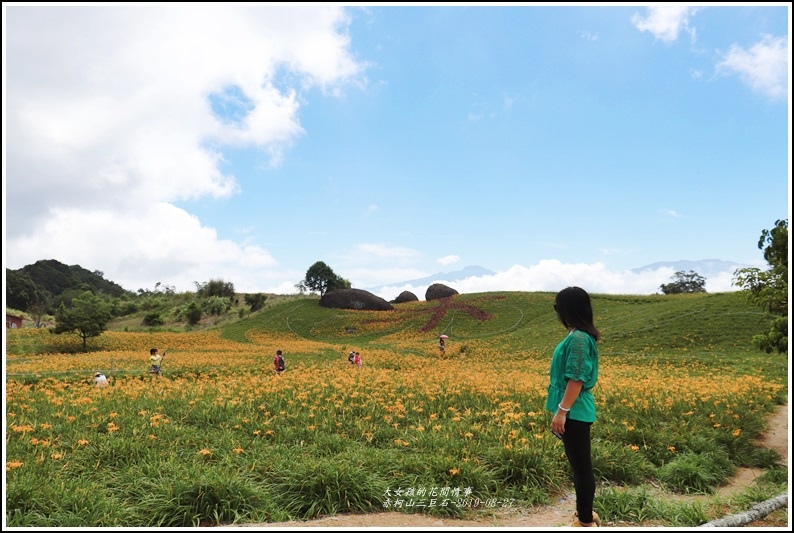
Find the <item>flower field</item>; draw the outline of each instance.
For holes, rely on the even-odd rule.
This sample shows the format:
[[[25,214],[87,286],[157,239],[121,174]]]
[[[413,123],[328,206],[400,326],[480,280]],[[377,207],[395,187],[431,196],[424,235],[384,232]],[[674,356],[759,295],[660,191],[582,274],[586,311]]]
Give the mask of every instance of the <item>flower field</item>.
[[[370,513],[387,509],[454,517],[498,507],[538,505],[571,488],[561,443],[551,435],[544,405],[551,351],[565,333],[551,310],[552,293],[490,293],[458,296],[451,302],[412,302],[392,311],[369,312],[322,309],[312,300],[275,306],[229,327],[201,332],[104,332],[88,354],[40,350],[70,341],[43,330],[26,329],[6,331],[6,525],[25,527],[191,526],[304,519],[344,512]],[[597,326],[602,330],[600,379],[595,392],[599,420],[593,427],[595,468],[601,491],[616,486],[636,487],[651,483],[673,492],[711,493],[741,465],[776,469],[779,458],[752,443],[764,428],[764,417],[787,399],[787,358],[759,353],[749,343],[753,332],[762,331],[769,320],[733,294],[672,297],[593,296]],[[148,350],[168,350],[159,379],[148,375]],[[708,520],[709,508],[689,510],[680,526]],[[288,369],[281,376],[271,372],[275,349],[283,350]],[[450,335],[445,356],[439,356],[435,340],[441,332]],[[364,366],[352,367],[346,358],[349,350],[360,351]],[[108,375],[108,387],[95,387],[91,378],[96,370]],[[600,508],[597,492],[595,509],[608,521],[611,510]]]

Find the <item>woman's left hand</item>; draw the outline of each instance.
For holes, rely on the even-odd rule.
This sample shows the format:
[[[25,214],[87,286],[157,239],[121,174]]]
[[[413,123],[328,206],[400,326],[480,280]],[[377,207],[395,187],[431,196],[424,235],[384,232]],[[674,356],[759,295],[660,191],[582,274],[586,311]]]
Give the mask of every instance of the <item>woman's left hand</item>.
[[[558,412],[554,416],[551,423],[551,430],[561,435],[565,433],[565,424],[567,417],[564,413]]]

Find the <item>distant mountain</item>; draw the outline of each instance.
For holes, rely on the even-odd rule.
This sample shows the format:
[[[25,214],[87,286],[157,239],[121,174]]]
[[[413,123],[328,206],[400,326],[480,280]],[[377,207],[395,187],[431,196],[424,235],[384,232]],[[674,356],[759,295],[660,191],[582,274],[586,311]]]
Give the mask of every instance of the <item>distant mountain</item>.
[[[662,268],[672,268],[674,272],[685,271],[683,272],[693,271],[706,279],[724,272],[733,272],[739,268],[744,268],[750,266],[733,262],[715,259],[707,259],[698,261],[682,260],[670,262],[657,262],[638,268],[632,269],[633,272],[639,272],[656,270]]]
[[[53,306],[57,306],[58,298],[65,294],[79,294],[86,290],[92,290],[92,292],[107,294],[114,297],[119,297],[130,292],[114,282],[105,279],[103,273],[99,271],[90,271],[78,265],[66,265],[56,260],[41,260],[16,270],[6,269],[6,305],[19,310],[25,311],[37,301],[46,300]]]
[[[427,277],[399,282],[365,289],[371,292],[379,290],[385,287],[401,287],[406,285],[415,286],[422,286],[429,285],[440,280],[451,282],[463,280],[470,277],[476,277],[490,275],[494,275],[495,272],[479,266],[468,266],[458,271],[442,273],[437,273]]]

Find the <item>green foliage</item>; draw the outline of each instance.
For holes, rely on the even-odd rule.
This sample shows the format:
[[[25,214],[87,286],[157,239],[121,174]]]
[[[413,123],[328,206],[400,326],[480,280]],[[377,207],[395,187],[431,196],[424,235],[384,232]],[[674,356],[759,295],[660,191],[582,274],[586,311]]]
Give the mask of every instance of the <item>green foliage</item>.
[[[174,485],[167,486],[157,485],[152,487],[153,493],[147,495],[147,499],[151,506],[151,514],[147,519],[150,527],[195,527],[211,525],[217,526],[238,521],[240,516],[246,516],[262,504],[262,495],[242,479],[230,479],[213,468],[206,472],[191,478],[177,481]]]
[[[203,312],[199,304],[195,302],[191,302],[187,307],[185,314],[185,318],[187,319],[189,325],[196,325],[201,319]]]
[[[56,314],[56,325],[53,332],[57,334],[66,333],[73,333],[79,336],[83,342],[83,351],[87,351],[87,339],[100,336],[107,328],[107,324],[112,317],[110,304],[101,298],[88,291],[79,296],[72,299],[72,304],[69,309],[62,303]]]
[[[244,299],[245,303],[250,306],[250,310],[253,312],[260,310],[264,305],[264,304],[267,299],[267,295],[260,293],[256,293],[254,294],[245,294]]]
[[[166,321],[162,317],[159,312],[152,312],[154,313],[149,313],[144,316],[144,325],[152,327],[164,325]]]
[[[114,302],[113,314],[115,317],[119,317],[129,315],[135,313],[140,309],[139,304],[135,301],[123,299],[119,299]]]
[[[197,297],[202,298],[210,298],[215,297],[232,299],[235,295],[234,283],[230,282],[226,282],[221,279],[212,279],[204,283],[195,282],[197,290],[196,293]]]
[[[351,283],[349,280],[345,279],[340,276],[337,276],[329,282],[326,292],[333,290],[344,289],[351,289]]]
[[[322,296],[327,292],[331,290],[349,288],[351,285],[349,281],[342,278],[333,272],[330,266],[319,260],[311,266],[307,271],[304,279],[297,285],[300,290],[307,290],[318,293]]]
[[[762,484],[775,485],[777,486],[784,485],[788,482],[788,472],[787,468],[775,466],[768,469],[762,474],[759,480]]]
[[[655,469],[653,464],[642,454],[635,453],[623,441],[608,439],[594,438],[592,454],[593,458],[593,468],[597,479],[612,481],[634,485],[639,484],[652,477]]]
[[[724,485],[735,471],[735,467],[726,453],[717,450],[704,453],[684,453],[678,456],[669,463],[661,467],[658,472],[659,479],[674,491],[686,493],[714,493],[714,487]]]
[[[34,323],[34,327],[43,327],[45,323],[49,322],[55,318],[47,313],[47,307],[45,302],[38,302],[31,304],[28,308],[29,314]]]
[[[46,311],[46,306],[48,299],[48,293],[39,286],[24,272],[6,269],[6,304],[7,306],[26,311],[35,305],[44,306]]]
[[[145,311],[160,309],[162,309],[167,306],[173,301],[172,297],[164,293],[143,293],[136,299],[135,307]]]
[[[777,352],[788,353],[788,220],[777,220],[773,229],[769,230],[763,229],[757,248],[764,250],[764,257],[770,267],[765,271],[755,268],[738,269],[735,274],[734,285],[742,288],[743,293],[749,301],[777,317],[766,332],[758,334],[753,339],[755,346],[767,353]]]
[[[303,462],[300,466],[280,469],[272,475],[268,485],[268,492],[274,496],[276,506],[296,519],[303,520],[315,518],[324,515],[332,515],[344,512],[375,512],[382,509],[382,497],[387,485],[371,470],[358,467],[355,462],[345,461],[348,454],[343,453],[330,459],[321,458]]]
[[[683,271],[676,272],[673,277],[674,281],[668,284],[663,284],[659,287],[663,294],[701,293],[706,292],[705,287],[705,278],[691,270],[687,272]]]
[[[607,488],[598,491],[594,504],[595,510],[600,516],[602,521],[619,522],[638,524],[648,522],[680,527],[694,527],[709,521],[705,504],[698,502],[689,503],[685,502],[666,502],[654,491],[644,486],[623,489]]]
[[[201,300],[201,308],[206,314],[218,316],[231,309],[232,305],[232,301],[229,297],[211,296]]]
[[[65,291],[69,289],[84,288],[93,292],[118,297],[130,293],[115,283],[104,279],[102,272],[96,271],[91,272],[77,265],[68,266],[55,260],[40,260],[33,264],[24,267],[17,272],[25,275],[50,298],[59,296]]]

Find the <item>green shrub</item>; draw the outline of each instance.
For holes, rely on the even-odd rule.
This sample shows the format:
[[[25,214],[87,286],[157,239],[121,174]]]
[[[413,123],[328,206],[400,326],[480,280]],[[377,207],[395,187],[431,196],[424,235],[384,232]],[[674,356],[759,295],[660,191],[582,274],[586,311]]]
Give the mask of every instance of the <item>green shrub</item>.
[[[660,480],[673,491],[686,493],[701,493],[710,494],[715,492],[715,488],[725,484],[736,469],[725,452],[711,451],[704,453],[684,453],[659,469],[658,474]]]
[[[634,485],[639,484],[652,477],[655,469],[653,464],[641,453],[632,450],[630,446],[623,443],[594,438],[592,445],[593,467],[596,478],[627,485]]]

